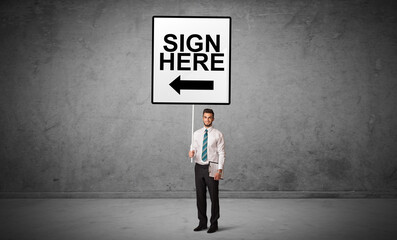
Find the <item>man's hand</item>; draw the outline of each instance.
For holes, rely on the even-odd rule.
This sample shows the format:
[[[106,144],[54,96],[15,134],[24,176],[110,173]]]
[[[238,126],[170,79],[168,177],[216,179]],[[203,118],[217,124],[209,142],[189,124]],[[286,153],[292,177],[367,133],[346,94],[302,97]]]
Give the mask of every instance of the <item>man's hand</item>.
[[[217,181],[221,179],[221,176],[222,170],[217,170],[219,171],[215,174],[214,179],[215,180]]]
[[[195,153],[195,151],[193,150],[191,151],[189,151],[189,157],[192,158],[194,157]]]

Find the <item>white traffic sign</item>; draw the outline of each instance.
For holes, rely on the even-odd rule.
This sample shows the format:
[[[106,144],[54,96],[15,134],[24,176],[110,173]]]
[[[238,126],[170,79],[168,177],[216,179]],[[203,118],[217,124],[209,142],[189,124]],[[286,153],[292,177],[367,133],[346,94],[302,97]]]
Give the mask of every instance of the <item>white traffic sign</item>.
[[[231,57],[230,53],[231,43],[231,17],[187,17],[153,16],[152,29],[152,104],[230,104],[231,96],[230,97],[231,82],[230,73]]]

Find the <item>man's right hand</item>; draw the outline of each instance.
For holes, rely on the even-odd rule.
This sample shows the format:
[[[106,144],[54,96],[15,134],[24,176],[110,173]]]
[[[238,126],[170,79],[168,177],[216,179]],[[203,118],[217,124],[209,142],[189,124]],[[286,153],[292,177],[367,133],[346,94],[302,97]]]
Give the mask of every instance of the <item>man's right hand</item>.
[[[193,150],[189,151],[189,157],[192,158],[194,157],[195,153],[195,152],[196,151]]]

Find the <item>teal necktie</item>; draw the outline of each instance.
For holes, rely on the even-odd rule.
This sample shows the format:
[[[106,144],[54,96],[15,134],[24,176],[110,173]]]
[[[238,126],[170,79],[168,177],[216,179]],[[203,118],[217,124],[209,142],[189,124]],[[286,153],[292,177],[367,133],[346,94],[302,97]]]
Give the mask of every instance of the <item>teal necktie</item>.
[[[207,158],[207,149],[208,135],[208,131],[206,128],[203,141],[202,154],[202,161],[205,162],[206,162]]]

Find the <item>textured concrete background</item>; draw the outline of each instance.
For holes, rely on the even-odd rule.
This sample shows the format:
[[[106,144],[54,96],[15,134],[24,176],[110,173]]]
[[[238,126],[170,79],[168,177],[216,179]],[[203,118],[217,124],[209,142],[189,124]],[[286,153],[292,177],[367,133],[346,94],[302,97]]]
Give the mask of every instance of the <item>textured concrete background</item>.
[[[227,156],[224,180],[221,185],[221,190],[249,191],[397,191],[397,5],[392,1],[292,1],[77,1],[0,1],[0,192],[61,192],[65,191],[100,192],[178,191],[194,189],[193,166],[187,156],[190,141],[191,107],[187,105],[154,105],[150,104],[151,80],[151,23],[153,15],[199,15],[232,17],[232,103],[228,106],[213,106],[216,118],[214,125],[225,134]],[[201,127],[200,113],[205,106],[197,106],[195,128]]]

